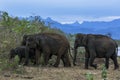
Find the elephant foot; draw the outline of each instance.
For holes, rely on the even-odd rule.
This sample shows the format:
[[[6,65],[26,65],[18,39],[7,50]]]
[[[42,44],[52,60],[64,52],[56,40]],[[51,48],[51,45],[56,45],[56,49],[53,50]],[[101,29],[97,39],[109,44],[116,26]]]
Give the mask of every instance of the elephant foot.
[[[28,64],[24,63],[23,66],[28,66]]]
[[[76,66],[76,63],[73,63],[74,66]]]
[[[65,67],[71,67],[71,64],[67,65],[63,66]]]
[[[33,63],[33,65],[36,65],[36,63]]]
[[[88,66],[85,66],[85,69],[88,69]]]
[[[97,69],[97,65],[96,64],[95,69]]]
[[[119,66],[117,66],[113,69],[115,70],[119,69]]]
[[[44,63],[40,65],[43,67],[47,67],[47,64]]]
[[[94,64],[94,68],[97,69],[97,64]]]
[[[94,69],[97,69],[97,64],[93,64],[89,66],[96,68]]]
[[[41,64],[40,66],[43,67],[47,67],[45,65]]]
[[[25,61],[23,64],[23,66],[28,66],[29,62],[30,61]]]
[[[59,66],[55,64],[52,66],[57,67]]]
[[[39,66],[39,64],[34,64],[34,66]]]

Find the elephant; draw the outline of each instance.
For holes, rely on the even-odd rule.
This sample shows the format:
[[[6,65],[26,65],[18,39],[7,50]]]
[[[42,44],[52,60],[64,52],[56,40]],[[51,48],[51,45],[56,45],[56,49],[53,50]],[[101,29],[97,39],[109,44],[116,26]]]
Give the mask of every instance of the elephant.
[[[11,49],[9,54],[10,54],[9,60],[10,58],[10,60],[13,59],[17,54],[19,58],[19,64],[21,64],[23,59],[25,58],[25,54],[26,46],[20,46],[18,47],[14,48],[16,49]],[[34,64],[36,64],[35,61],[35,49],[31,48],[29,51],[29,55],[30,53],[29,57]]]
[[[80,33],[76,34],[76,36],[74,44],[74,56],[73,65],[77,65],[75,63],[76,60],[77,48],[83,46],[81,47],[85,47],[85,52],[86,50],[85,55],[85,69],[88,69],[88,65],[90,65],[90,66],[95,68],[95,69],[97,68],[97,64],[93,64],[95,58],[105,58],[105,66],[108,70],[109,66],[109,58],[111,58],[113,60],[114,64],[114,69],[118,69],[119,67],[117,59],[117,51],[115,50],[118,50],[118,46],[116,42],[111,38],[105,35],[97,34],[85,34]]]
[[[32,35],[24,35],[22,39],[21,46],[26,46],[26,41],[28,37],[32,36]],[[26,52],[25,52],[25,57],[28,57],[27,59],[31,57],[28,57],[28,55],[26,54]],[[52,58],[52,55],[49,56],[49,59],[51,59]],[[30,49],[27,46],[26,49],[28,49],[27,51]],[[34,35],[38,35],[38,34],[34,34]],[[30,52],[29,55],[31,55]],[[26,63],[24,65],[26,65]],[[36,56],[35,59],[36,59]],[[38,58],[38,56],[37,57]],[[25,50],[26,51],[26,50]],[[26,61],[27,61],[27,60]]]
[[[58,67],[58,66],[60,62],[60,60],[61,58],[65,67],[70,67],[71,65],[69,58],[68,52],[70,51],[70,46],[69,42],[65,36],[55,33],[40,33],[38,34],[34,34],[30,36],[26,39],[26,47],[28,47],[28,49],[26,49],[26,55],[27,53],[25,65],[29,64],[28,63],[28,56],[29,56],[28,52],[29,48],[35,48],[36,50],[36,63],[39,64],[39,59],[41,55],[41,53],[43,53],[44,63],[44,65],[47,65],[48,63],[48,61],[52,55],[56,55],[57,57],[56,61],[54,65],[54,67]]]

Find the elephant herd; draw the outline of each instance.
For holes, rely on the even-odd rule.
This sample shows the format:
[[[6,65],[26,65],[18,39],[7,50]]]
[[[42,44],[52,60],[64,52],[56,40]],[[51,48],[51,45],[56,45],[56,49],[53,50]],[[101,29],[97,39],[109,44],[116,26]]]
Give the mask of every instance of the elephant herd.
[[[43,55],[44,65],[45,67],[48,63],[49,59],[51,59],[53,55],[56,55],[56,61],[54,65],[52,66],[57,67],[58,67],[60,63],[60,60],[62,60],[65,67],[69,67],[71,66],[70,57],[69,59],[70,51],[70,44],[68,40],[65,36],[59,34],[53,33],[41,33],[37,34],[29,35],[24,35],[23,38],[21,45],[22,46],[17,47],[13,49],[11,49],[10,54],[10,59],[14,58],[17,54],[19,58],[19,64],[21,64],[22,60],[22,59],[26,59],[24,61],[24,65],[28,65],[30,60],[34,65],[39,65],[40,63],[41,54]],[[95,69],[97,68],[97,64],[94,64],[95,57],[96,58],[105,58],[105,66],[108,70],[109,66],[109,59],[112,59],[114,63],[114,69],[118,69],[119,67],[117,59],[118,43],[117,45],[116,41],[109,37],[104,35],[96,34],[85,34],[79,33],[77,34],[76,35],[74,45],[74,53],[73,64],[75,67],[76,63],[75,64],[76,60],[77,51],[78,47],[85,47],[85,69],[88,69],[88,66],[94,67]]]

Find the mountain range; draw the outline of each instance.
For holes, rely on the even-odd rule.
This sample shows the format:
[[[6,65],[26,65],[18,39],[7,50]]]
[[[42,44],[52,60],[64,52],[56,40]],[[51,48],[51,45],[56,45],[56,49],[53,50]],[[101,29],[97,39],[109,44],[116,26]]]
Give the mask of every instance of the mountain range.
[[[120,19],[116,19],[108,22],[100,21],[90,21],[92,22],[88,21],[85,21],[82,23],[81,24],[77,21],[74,22],[70,24],[61,24],[61,23],[54,20],[49,17],[45,19],[44,19],[40,17],[37,17],[41,20],[44,21],[46,26],[50,25],[51,28],[57,28],[62,30],[63,32],[68,33],[74,34],[79,33],[83,33],[88,34],[86,33],[98,34],[102,34],[107,35],[105,34],[110,34],[112,38],[116,39],[120,39]],[[32,17],[30,17],[26,19],[30,20],[34,20],[33,19]]]

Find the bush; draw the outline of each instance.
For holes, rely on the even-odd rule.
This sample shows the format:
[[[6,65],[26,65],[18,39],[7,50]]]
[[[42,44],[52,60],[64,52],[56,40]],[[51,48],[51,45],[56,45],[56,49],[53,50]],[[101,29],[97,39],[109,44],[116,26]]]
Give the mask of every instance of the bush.
[[[7,71],[5,70],[10,71],[11,71],[15,73],[20,74],[25,73],[25,71],[23,65],[18,65],[18,64],[19,59],[17,55],[12,62],[7,59],[1,59],[0,62],[1,62],[0,65],[3,65],[1,66],[0,67],[0,71]]]
[[[107,70],[105,66],[106,65],[103,65],[102,70],[102,71],[101,75],[103,80],[106,80],[107,78]]]
[[[89,73],[86,74],[86,79],[89,80],[93,80],[93,74]]]
[[[9,70],[11,70],[12,72],[12,70],[19,73],[22,73],[23,69],[24,70],[23,66],[19,66],[18,63],[18,58],[16,57],[14,61],[15,62],[9,63],[8,56],[9,52],[11,49],[16,47],[17,46],[21,45],[21,42],[23,35],[40,33],[44,32],[57,33],[64,35],[64,34],[61,30],[52,28],[49,27],[51,26],[45,26],[43,21],[39,20],[37,19],[39,18],[34,17],[36,18],[32,21],[28,21],[27,19],[23,18],[24,19],[20,19],[17,17],[13,17],[9,16],[9,14],[7,12],[1,11],[0,16],[0,39],[1,37],[0,42],[0,71]],[[43,58],[41,61],[42,65],[43,63]]]

